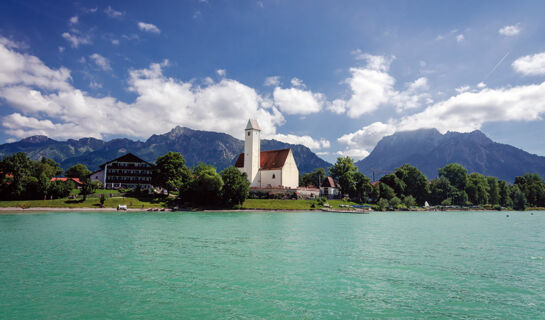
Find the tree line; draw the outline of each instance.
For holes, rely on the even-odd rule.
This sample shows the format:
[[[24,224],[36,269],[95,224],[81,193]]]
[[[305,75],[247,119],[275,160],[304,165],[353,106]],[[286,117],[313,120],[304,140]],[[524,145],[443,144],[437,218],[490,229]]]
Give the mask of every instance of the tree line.
[[[182,202],[192,202],[199,205],[231,207],[242,204],[249,194],[249,184],[246,174],[233,167],[229,167],[218,173],[215,167],[201,163],[191,169],[185,165],[185,160],[179,152],[170,152],[157,158],[152,177],[152,185],[164,189],[168,195],[171,191],[175,191]],[[91,182],[90,177],[92,173],[84,164],[77,164],[65,171],[52,159],[43,158],[38,161],[31,160],[26,153],[20,152],[3,158],[0,162],[0,200],[31,200],[64,198],[70,195],[75,186],[73,181],[52,180],[52,178],[62,175],[69,178],[77,178],[82,183],[80,193],[84,198],[103,186],[97,181]]]
[[[381,177],[378,182],[372,183],[369,178],[359,171],[350,157],[339,157],[334,165],[329,168],[329,173],[340,186],[341,192],[352,200],[361,203],[370,203],[377,204],[380,208],[391,207],[395,208],[421,206],[426,202],[432,205],[452,206],[479,206],[486,205],[524,210],[527,206],[536,207],[545,207],[545,182],[538,174],[530,173],[515,178],[513,185],[495,177],[487,176],[477,173],[468,173],[467,169],[458,163],[449,164],[438,170],[438,178],[430,180],[418,169],[410,164],[406,164]],[[319,182],[326,178],[325,169],[318,169],[313,172],[303,175],[300,179],[301,185],[312,185],[319,186]]]

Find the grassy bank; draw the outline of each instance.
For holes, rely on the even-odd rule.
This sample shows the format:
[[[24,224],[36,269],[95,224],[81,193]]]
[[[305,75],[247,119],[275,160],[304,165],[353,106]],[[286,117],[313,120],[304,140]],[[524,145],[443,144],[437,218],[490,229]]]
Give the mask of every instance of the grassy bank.
[[[39,207],[54,208],[99,208],[100,204],[97,197],[87,198],[84,202],[81,198],[75,200],[71,199],[35,200],[0,201],[0,207],[12,207],[35,208]],[[139,208],[156,208],[167,207],[166,199],[160,198],[152,198],[146,199],[130,197],[117,197],[109,198],[109,197],[105,199],[104,207],[109,208],[117,208],[118,204],[126,205],[130,208],[138,209]]]
[[[312,208],[312,205],[317,203],[313,200],[288,200],[266,199],[247,199],[242,206],[243,209],[249,209],[272,210],[300,210],[319,209],[317,208]],[[328,200],[328,204],[333,208],[340,208],[339,205],[353,205],[357,203],[347,201],[337,200]]]

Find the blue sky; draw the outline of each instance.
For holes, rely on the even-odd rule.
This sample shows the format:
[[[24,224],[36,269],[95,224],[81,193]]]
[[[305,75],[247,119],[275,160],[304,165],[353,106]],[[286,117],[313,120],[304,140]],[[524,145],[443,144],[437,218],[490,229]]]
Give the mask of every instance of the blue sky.
[[[90,136],[106,139],[121,137],[144,140],[152,134],[166,132],[177,125],[199,129],[226,132],[241,138],[247,117],[257,118],[263,128],[263,136],[306,145],[330,162],[340,155],[349,155],[360,159],[368,154],[380,138],[401,130],[435,127],[442,132],[482,130],[494,140],[514,145],[536,154],[545,155],[545,146],[540,140],[545,134],[545,61],[544,2],[464,1],[205,1],[127,1],[123,2],[19,1],[4,0],[0,4],[0,142],[13,141],[30,135],[43,134],[59,140]]]

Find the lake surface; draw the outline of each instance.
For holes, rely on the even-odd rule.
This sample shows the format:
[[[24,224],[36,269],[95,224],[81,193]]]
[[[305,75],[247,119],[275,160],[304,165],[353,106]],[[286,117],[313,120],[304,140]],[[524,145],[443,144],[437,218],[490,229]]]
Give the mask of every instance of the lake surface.
[[[295,319],[340,318],[420,318],[545,319],[545,212],[376,213],[364,215],[325,213],[108,213],[88,212],[84,213],[55,213],[0,216],[0,319],[116,319],[291,318]]]

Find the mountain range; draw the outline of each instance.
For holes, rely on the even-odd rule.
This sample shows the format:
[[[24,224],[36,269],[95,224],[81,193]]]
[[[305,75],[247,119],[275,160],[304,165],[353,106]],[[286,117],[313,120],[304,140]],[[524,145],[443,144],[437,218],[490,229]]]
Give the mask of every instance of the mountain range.
[[[127,139],[116,139],[108,141],[93,138],[71,139],[64,141],[57,141],[44,136],[32,136],[16,142],[0,145],[0,158],[18,152],[25,152],[32,160],[37,160],[43,157],[51,158],[60,164],[62,168],[66,169],[78,163],[84,164],[91,170],[95,170],[103,163],[130,152],[149,162],[153,162],[160,156],[170,151],[180,152],[184,157],[187,165],[191,167],[196,165],[200,162],[213,165],[219,170],[235,164],[236,157],[244,151],[244,141],[235,138],[230,135],[223,133],[195,130],[178,126],[167,133],[152,136],[144,142]],[[261,147],[262,151],[288,148],[292,149],[300,173],[310,172],[317,168],[327,168],[332,165],[320,158],[308,148],[302,145],[295,145],[273,140],[261,140]]]
[[[373,171],[376,179],[402,165],[408,163],[418,168],[430,179],[437,177],[439,169],[449,163],[460,163],[471,172],[477,172],[512,182],[515,177],[528,173],[537,173],[545,178],[545,157],[534,155],[512,146],[494,142],[479,130],[468,133],[450,132],[442,134],[435,129],[419,129],[421,130],[399,132],[381,139],[369,156],[355,163],[366,176],[373,177]],[[238,155],[243,152],[245,142],[223,133],[195,130],[184,127],[177,127],[166,133],[152,136],[144,142],[127,139],[116,139],[108,141],[93,138],[71,139],[64,141],[57,141],[44,136],[32,136],[16,142],[0,145],[0,158],[18,152],[26,152],[31,159],[37,160],[43,157],[51,158],[60,163],[62,168],[66,169],[78,163],[84,163],[90,170],[95,170],[103,163],[130,152],[150,162],[154,162],[158,157],[170,151],[180,152],[190,167],[202,162],[213,165],[219,170],[233,165]],[[320,158],[308,148],[302,145],[295,145],[273,140],[261,140],[262,151],[287,148],[292,149],[300,174],[310,172],[317,168],[328,168],[332,165]]]
[[[375,179],[404,164],[408,163],[420,169],[429,179],[436,178],[438,174],[438,169],[449,163],[458,163],[462,165],[470,172],[477,172],[489,176],[495,176],[500,179],[512,182],[516,176],[520,176],[526,173],[537,173],[545,178],[545,157],[532,154],[512,146],[495,142],[490,139],[483,133],[477,130],[469,133],[449,132],[442,134],[437,129],[419,129],[421,130],[399,132],[381,139],[369,156],[356,163],[361,172],[371,177],[375,170]]]

